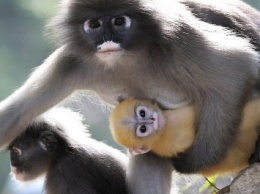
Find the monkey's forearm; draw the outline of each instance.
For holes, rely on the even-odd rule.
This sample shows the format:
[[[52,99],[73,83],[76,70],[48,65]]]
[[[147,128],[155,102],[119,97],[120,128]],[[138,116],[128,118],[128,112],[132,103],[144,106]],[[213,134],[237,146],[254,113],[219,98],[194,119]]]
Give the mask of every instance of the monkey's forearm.
[[[202,109],[198,111],[200,113],[199,117],[199,121],[197,125],[198,131],[197,131],[195,140],[191,148],[186,152],[178,158],[173,160],[177,171],[184,173],[195,173],[215,165],[216,164],[223,160],[227,152],[230,147],[239,127],[240,119],[240,112],[239,105],[233,102],[227,108],[226,104],[227,102],[223,100],[212,98],[214,99],[204,101],[207,106],[202,107]]]
[[[73,68],[69,69],[69,65],[68,61],[62,58],[62,53],[63,49],[58,49],[40,66],[35,70],[25,84],[0,104],[0,147],[3,147],[21,133],[27,126],[31,120],[43,112],[47,110],[69,95],[74,91],[76,83],[75,79],[71,76],[76,73],[71,69]],[[68,70],[60,71],[62,68],[66,69],[66,64]]]

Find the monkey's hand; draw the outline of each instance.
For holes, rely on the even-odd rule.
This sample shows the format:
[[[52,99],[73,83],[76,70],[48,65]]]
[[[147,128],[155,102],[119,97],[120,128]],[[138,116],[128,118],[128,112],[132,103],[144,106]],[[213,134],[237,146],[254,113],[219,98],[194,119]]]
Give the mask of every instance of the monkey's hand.
[[[250,166],[251,165],[257,162],[260,162],[260,135],[256,144],[255,151],[252,155],[249,161]]]

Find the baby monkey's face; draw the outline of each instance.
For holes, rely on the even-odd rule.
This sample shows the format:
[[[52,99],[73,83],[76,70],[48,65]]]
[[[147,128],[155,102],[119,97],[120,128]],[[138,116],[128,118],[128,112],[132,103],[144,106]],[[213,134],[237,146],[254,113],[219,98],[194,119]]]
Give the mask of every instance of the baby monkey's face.
[[[129,148],[130,153],[134,154],[134,155],[148,152],[151,148],[150,144],[151,145],[157,137],[158,132],[162,129],[165,123],[165,120],[161,110],[158,106],[148,101],[144,101],[131,99],[127,99],[116,107],[111,114],[110,123],[110,127],[113,135],[116,141],[125,147]]]
[[[50,163],[54,157],[57,143],[54,133],[47,131],[39,131],[33,130],[33,126],[27,129],[23,134],[18,137],[10,144],[8,148],[10,152],[10,160],[11,171],[16,180],[24,182],[25,181],[29,181],[34,179],[46,173],[49,167]]]
[[[162,128],[164,124],[164,119],[162,114],[159,110],[147,105],[139,105],[141,106],[136,106],[134,110],[135,114],[135,118],[132,120],[134,121],[133,123],[136,137],[146,137],[152,134]]]

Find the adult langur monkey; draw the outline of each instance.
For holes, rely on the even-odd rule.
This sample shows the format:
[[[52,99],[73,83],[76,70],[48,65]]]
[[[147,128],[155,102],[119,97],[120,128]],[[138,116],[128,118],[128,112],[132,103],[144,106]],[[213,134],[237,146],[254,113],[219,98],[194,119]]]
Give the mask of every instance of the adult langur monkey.
[[[242,110],[246,101],[250,98],[250,94],[255,92],[259,83],[259,40],[260,34],[259,12],[242,2],[234,0],[219,0],[206,7],[205,1],[137,0],[63,0],[58,14],[48,25],[59,48],[41,65],[35,70],[25,84],[0,104],[0,147],[7,145],[24,130],[30,121],[68,96],[76,90],[81,89],[95,91],[101,99],[113,105],[117,104],[119,100],[131,97],[141,99],[155,100],[163,109],[173,109],[190,104],[194,104],[196,111],[196,138],[191,148],[177,159],[174,165],[177,170],[184,173],[198,172],[219,162],[226,154],[227,147],[229,147],[240,123]],[[131,158],[128,182],[134,193],[169,193],[172,166],[170,161],[159,158],[151,154],[147,154]],[[218,21],[214,20],[219,15],[224,16]],[[208,157],[204,158],[205,152]]]

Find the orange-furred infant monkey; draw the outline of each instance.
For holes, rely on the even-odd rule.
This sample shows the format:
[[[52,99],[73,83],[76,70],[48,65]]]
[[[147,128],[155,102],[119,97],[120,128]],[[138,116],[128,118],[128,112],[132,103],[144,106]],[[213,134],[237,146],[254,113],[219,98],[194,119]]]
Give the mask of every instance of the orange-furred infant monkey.
[[[138,100],[134,99],[127,99],[118,105],[112,112],[110,118],[110,129],[115,140],[120,144],[128,148],[132,154],[142,154],[151,151],[160,156],[174,158],[179,153],[186,151],[192,144],[196,136],[194,127],[195,115],[194,107],[190,106],[173,110],[162,110],[155,104],[149,101]],[[206,169],[199,173],[205,176],[217,175],[238,172],[248,166],[250,157],[254,153],[256,144],[259,134],[257,127],[260,126],[260,98],[247,103],[244,109],[242,122],[240,126],[239,132],[231,147],[227,148],[228,152],[225,158],[221,162],[214,166]]]

